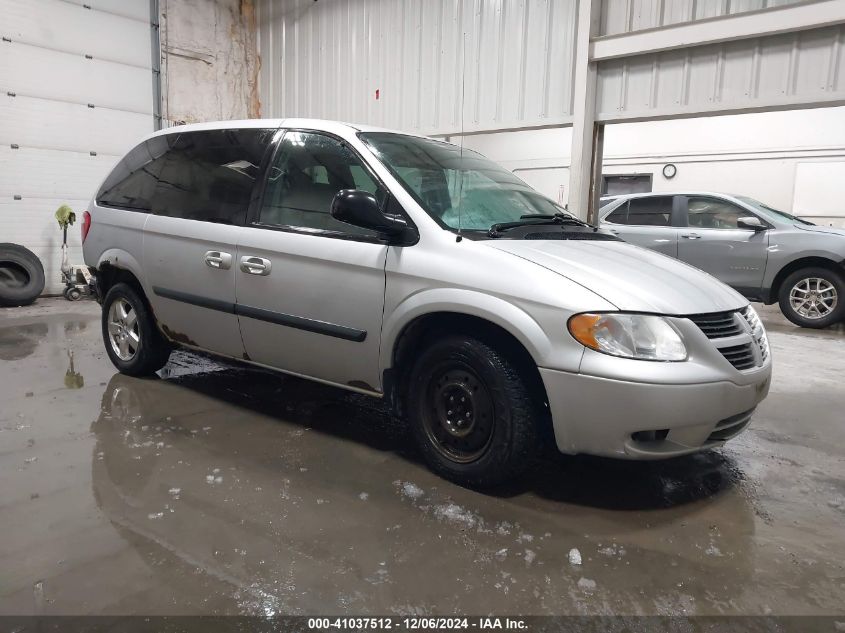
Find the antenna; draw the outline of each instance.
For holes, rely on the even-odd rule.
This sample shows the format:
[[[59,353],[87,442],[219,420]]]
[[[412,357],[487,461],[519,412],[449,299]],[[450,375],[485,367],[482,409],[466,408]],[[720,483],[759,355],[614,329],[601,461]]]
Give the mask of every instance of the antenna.
[[[465,84],[466,72],[466,32],[464,30],[462,40],[462,53],[461,58],[462,62],[461,75],[460,125],[459,162],[461,168],[463,164],[464,124]],[[463,169],[459,168],[458,173],[459,182],[458,185],[458,230],[456,242],[462,241],[462,216],[463,194]]]

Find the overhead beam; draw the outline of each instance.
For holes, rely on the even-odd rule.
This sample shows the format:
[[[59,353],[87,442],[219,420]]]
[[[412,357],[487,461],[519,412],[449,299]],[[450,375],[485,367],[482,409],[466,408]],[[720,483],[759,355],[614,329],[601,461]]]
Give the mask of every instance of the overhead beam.
[[[595,62],[690,47],[799,31],[845,23],[845,0],[819,0],[817,1],[706,19],[675,25],[670,25],[628,33],[594,38],[590,44],[590,60]]]

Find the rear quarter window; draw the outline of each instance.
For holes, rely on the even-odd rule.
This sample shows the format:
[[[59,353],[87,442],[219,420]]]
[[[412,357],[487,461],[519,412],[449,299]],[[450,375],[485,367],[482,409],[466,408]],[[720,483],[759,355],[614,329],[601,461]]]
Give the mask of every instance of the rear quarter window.
[[[243,224],[264,155],[271,143],[275,129],[232,129],[163,134],[144,141],[128,153],[110,173],[97,195],[97,204],[173,217],[230,224]]]
[[[106,179],[97,194],[96,198],[97,204],[147,212],[151,211],[156,188],[168,146],[165,136],[158,136],[143,142],[131,150],[115,167]]]

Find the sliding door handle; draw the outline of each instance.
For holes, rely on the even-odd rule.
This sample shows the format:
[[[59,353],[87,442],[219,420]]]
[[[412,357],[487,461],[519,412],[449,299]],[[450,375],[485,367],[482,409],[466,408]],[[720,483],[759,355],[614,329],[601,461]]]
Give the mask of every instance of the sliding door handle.
[[[696,233],[689,233],[687,234],[681,234],[682,238],[690,240],[694,240],[701,239],[701,235],[700,235]]]
[[[204,260],[206,265],[212,268],[226,270],[230,268],[232,263],[233,258],[231,254],[229,253],[218,251],[207,251],[204,256]]]
[[[240,260],[240,268],[243,272],[254,275],[265,276],[270,274],[272,265],[270,260],[258,257],[250,256],[242,256]]]

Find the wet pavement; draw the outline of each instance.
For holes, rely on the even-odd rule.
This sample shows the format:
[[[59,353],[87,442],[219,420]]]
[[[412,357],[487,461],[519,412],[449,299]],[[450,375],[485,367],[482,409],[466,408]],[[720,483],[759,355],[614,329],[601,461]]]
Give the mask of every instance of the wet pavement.
[[[420,462],[401,423],[389,417],[377,401],[305,381],[219,365],[186,353],[176,353],[160,379],[134,379],[117,374],[102,349],[98,305],[42,299],[37,306],[0,311],[0,614],[680,614],[844,614],[845,603],[845,336],[842,331],[800,331],[770,309],[764,310],[776,361],[773,387],[747,432],[720,450],[668,462],[634,463],[587,458],[549,458],[522,484],[490,495],[466,490],[437,478]]]

